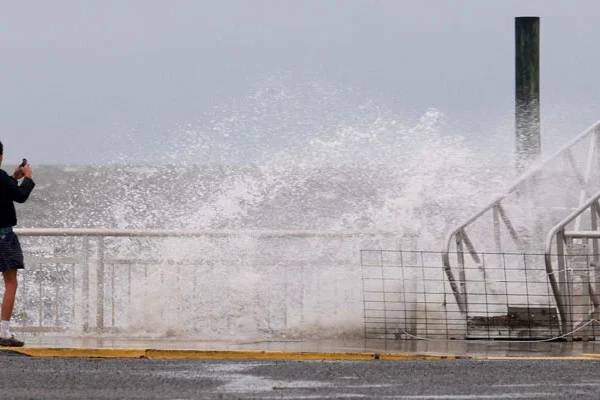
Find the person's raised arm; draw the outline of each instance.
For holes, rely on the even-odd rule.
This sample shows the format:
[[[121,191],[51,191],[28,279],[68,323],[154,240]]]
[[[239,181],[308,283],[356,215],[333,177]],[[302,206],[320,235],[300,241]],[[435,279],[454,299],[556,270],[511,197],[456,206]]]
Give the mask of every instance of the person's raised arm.
[[[21,172],[25,178],[20,186],[14,177],[10,177],[4,170],[0,175],[0,185],[8,192],[11,199],[16,202],[20,203],[24,203],[28,198],[35,185],[32,179],[32,171],[31,166],[27,165],[21,168]]]

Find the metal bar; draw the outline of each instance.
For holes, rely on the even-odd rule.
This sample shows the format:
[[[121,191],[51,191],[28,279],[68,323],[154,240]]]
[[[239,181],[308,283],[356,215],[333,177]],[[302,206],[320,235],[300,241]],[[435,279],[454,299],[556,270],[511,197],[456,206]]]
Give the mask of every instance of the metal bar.
[[[462,240],[464,232],[462,230],[456,237],[457,255],[459,267],[459,281],[462,304],[464,310],[465,316],[468,312],[468,308],[467,293],[466,282],[465,267],[464,263],[463,240]]]
[[[600,217],[600,205],[597,201],[592,204],[591,215],[591,226],[592,230],[598,230],[598,217]],[[594,258],[594,262],[598,263],[600,260],[598,239],[595,238],[591,241],[593,242]]]
[[[459,288],[456,282],[456,280],[452,271],[449,257],[449,253],[442,253],[442,262],[445,273],[453,293],[457,305],[462,315],[466,317],[466,310],[463,304],[462,296]]]
[[[557,250],[560,288],[558,296],[555,296],[562,324],[562,330],[561,335],[571,331],[572,324],[571,323],[570,311],[568,299],[568,295],[567,272],[565,266],[564,241],[564,235],[562,230],[557,233]],[[550,274],[550,278],[554,278],[554,274]]]
[[[594,207],[590,210],[591,216],[591,229],[594,231],[598,231],[598,214],[596,208],[598,207]],[[593,261],[597,263],[598,261],[598,250],[599,252],[598,243],[598,239],[593,237],[592,242]],[[596,206],[598,206],[597,202],[596,204],[595,202]]]
[[[386,231],[333,230],[329,231],[315,230],[249,230],[245,231],[221,230],[188,231],[184,230],[154,230],[132,229],[94,229],[72,228],[65,229],[61,228],[17,228],[14,233],[24,236],[79,236],[102,237],[213,237],[248,237],[270,238],[293,237],[338,237],[375,236],[388,236],[393,237],[398,235],[398,232],[392,231]]]
[[[72,295],[71,300],[72,308],[71,317],[71,321],[75,321],[76,310],[75,309],[76,299],[75,295],[76,291],[76,281],[75,264],[71,264],[71,279],[72,279],[71,283],[72,287],[71,286]]]
[[[381,279],[383,295],[383,300],[384,322],[384,332],[386,336],[388,333],[388,328],[387,307],[386,294],[385,281],[383,257],[383,252],[380,251],[379,256],[380,254],[381,272]]]
[[[571,239],[577,238],[582,239],[580,238],[589,239],[599,239],[600,237],[600,231],[565,231],[563,235],[567,238],[573,238]]]
[[[466,246],[469,251],[470,254],[474,261],[481,266],[482,262],[479,256],[476,251],[476,250],[467,234],[466,235],[466,231],[462,231],[462,239]]]
[[[39,318],[38,325],[40,328],[43,324],[43,276],[42,276],[39,283]],[[40,264],[40,267],[42,267],[42,264]]]
[[[59,324],[59,289],[58,284],[55,288],[54,300],[55,302],[55,323],[58,328]]]
[[[580,275],[582,276],[582,291],[581,297],[577,303],[579,305],[580,301],[582,303],[579,309],[583,308],[585,312],[589,312],[589,302],[591,298],[593,300],[590,289],[591,285],[590,273],[589,266],[589,256],[585,258],[588,267],[586,271]],[[587,342],[589,339],[589,335],[590,329],[589,325],[584,328],[583,333],[583,341]],[[582,322],[584,319],[583,314],[582,316]],[[586,279],[584,283],[583,279]]]
[[[131,273],[132,268],[131,264],[128,264],[127,267],[128,271],[127,280],[127,287],[128,307],[128,313],[131,306],[131,281],[132,271]]]
[[[89,243],[89,238],[84,236],[83,241],[83,266],[82,289],[83,317],[83,331],[88,333],[89,329],[89,280],[89,274],[90,270],[89,257],[90,248]]]
[[[284,299],[283,303],[284,307],[284,327],[287,331],[288,327],[288,314],[289,302],[289,298],[291,294],[289,293],[290,289],[290,285],[288,281],[288,268],[283,268],[284,281],[283,285],[284,293]],[[384,293],[385,291],[385,279],[383,283]],[[383,270],[383,264],[382,266],[382,272]],[[334,284],[336,283],[331,282]],[[385,297],[385,292],[384,295]]]
[[[600,299],[598,296],[596,289],[590,279],[589,286],[590,297],[591,299],[593,304],[596,308],[599,307],[600,307]]]
[[[98,255],[97,278],[97,298],[96,321],[96,326],[98,330],[104,329],[104,238],[99,236],[98,241]]]
[[[501,204],[498,204],[497,207],[498,212],[508,231],[513,241],[517,247],[521,252],[525,252],[525,247],[520,239],[509,218]]]
[[[499,214],[498,205],[496,205],[493,209],[493,223],[494,241],[497,255],[498,253],[499,255],[502,251],[501,244],[500,221],[499,222],[500,217]]]
[[[111,327],[114,328],[115,326],[115,300],[116,296],[115,291],[115,266],[116,265],[112,264],[111,269]]]
[[[593,263],[594,269],[593,273],[595,284],[590,284],[590,295],[594,304],[594,309],[592,312],[592,318],[596,319],[600,318],[600,313],[596,313],[600,305],[600,298],[597,296],[600,291],[600,277],[598,241],[598,238],[593,238]],[[600,128],[597,128],[593,139],[596,144],[596,158],[598,173],[595,180],[600,179]],[[596,230],[598,229],[597,224],[598,216],[600,216],[600,206],[597,201],[593,203],[592,218],[592,229]],[[596,327],[593,323],[593,336],[596,331]]]

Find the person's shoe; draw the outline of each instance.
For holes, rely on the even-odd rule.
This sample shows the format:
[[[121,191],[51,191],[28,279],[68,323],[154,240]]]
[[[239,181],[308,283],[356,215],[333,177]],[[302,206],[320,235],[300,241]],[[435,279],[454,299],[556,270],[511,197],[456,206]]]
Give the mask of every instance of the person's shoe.
[[[4,338],[0,337],[0,346],[16,347],[20,347],[24,346],[24,342],[17,339],[16,339],[13,334],[10,338]]]

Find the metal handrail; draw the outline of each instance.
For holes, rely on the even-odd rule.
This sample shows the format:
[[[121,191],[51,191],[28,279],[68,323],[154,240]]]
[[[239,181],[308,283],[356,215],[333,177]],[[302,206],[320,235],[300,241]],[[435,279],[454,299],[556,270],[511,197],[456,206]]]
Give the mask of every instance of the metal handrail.
[[[184,230],[150,229],[151,230],[137,229],[114,229],[92,228],[14,228],[15,233],[24,236],[76,236],[99,237],[187,237],[191,238],[196,237],[232,237],[247,236],[259,238],[290,237],[302,238],[309,237],[344,237],[367,236],[397,236],[399,232],[368,230],[257,230],[200,230],[196,231]]]
[[[552,228],[549,232],[546,238],[544,257],[545,259],[545,267],[556,302],[560,317],[564,328],[567,324],[567,306],[564,301],[564,297],[561,293],[552,265],[552,245],[556,236],[562,231],[562,237],[557,240],[562,240],[567,236],[565,230],[566,226],[572,222],[589,208],[596,204],[597,205],[600,198],[600,190],[589,199]],[[592,237],[600,232],[569,232],[569,237]],[[558,257],[564,257],[564,252],[559,249],[556,253]],[[591,211],[596,213],[596,210]]]
[[[589,208],[596,202],[600,201],[600,191],[598,191],[589,199],[566,217],[552,228],[549,232],[546,238],[545,247],[545,255],[547,256],[551,254],[551,249],[554,238],[558,232],[566,227],[570,223]]]
[[[585,139],[597,129],[600,129],[600,120],[589,127],[578,136],[574,138],[550,157],[544,161],[535,165],[523,174],[504,194],[497,197],[482,209],[467,219],[450,233],[446,236],[445,245],[442,251],[447,254],[450,250],[452,239],[461,231],[491,209],[509,195],[519,188],[522,183],[526,181],[541,170],[544,167],[549,164],[561,155],[563,151],[571,147]]]
[[[460,292],[456,283],[451,267],[449,255],[453,240],[471,224],[483,215],[501,204],[502,200],[515,191],[525,182],[531,179],[534,175],[538,173],[545,167],[562,155],[563,152],[589,137],[590,135],[595,134],[600,130],[600,119],[566,144],[545,160],[536,163],[518,178],[516,182],[503,194],[497,197],[479,211],[467,219],[447,235],[445,239],[442,251],[442,259],[443,267],[452,289],[457,303],[462,313],[466,314],[464,294]]]

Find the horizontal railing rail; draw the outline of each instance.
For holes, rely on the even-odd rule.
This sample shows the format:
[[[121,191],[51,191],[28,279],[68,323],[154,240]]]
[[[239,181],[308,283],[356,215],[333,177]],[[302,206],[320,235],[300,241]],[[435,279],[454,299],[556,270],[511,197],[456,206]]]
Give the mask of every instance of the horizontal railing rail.
[[[331,230],[203,230],[193,231],[189,230],[137,229],[113,229],[91,228],[15,228],[15,233],[19,235],[28,236],[57,236],[98,237],[209,237],[233,237],[238,236],[261,237],[267,238],[276,237],[343,237],[366,236],[397,236],[398,232],[387,231]]]

